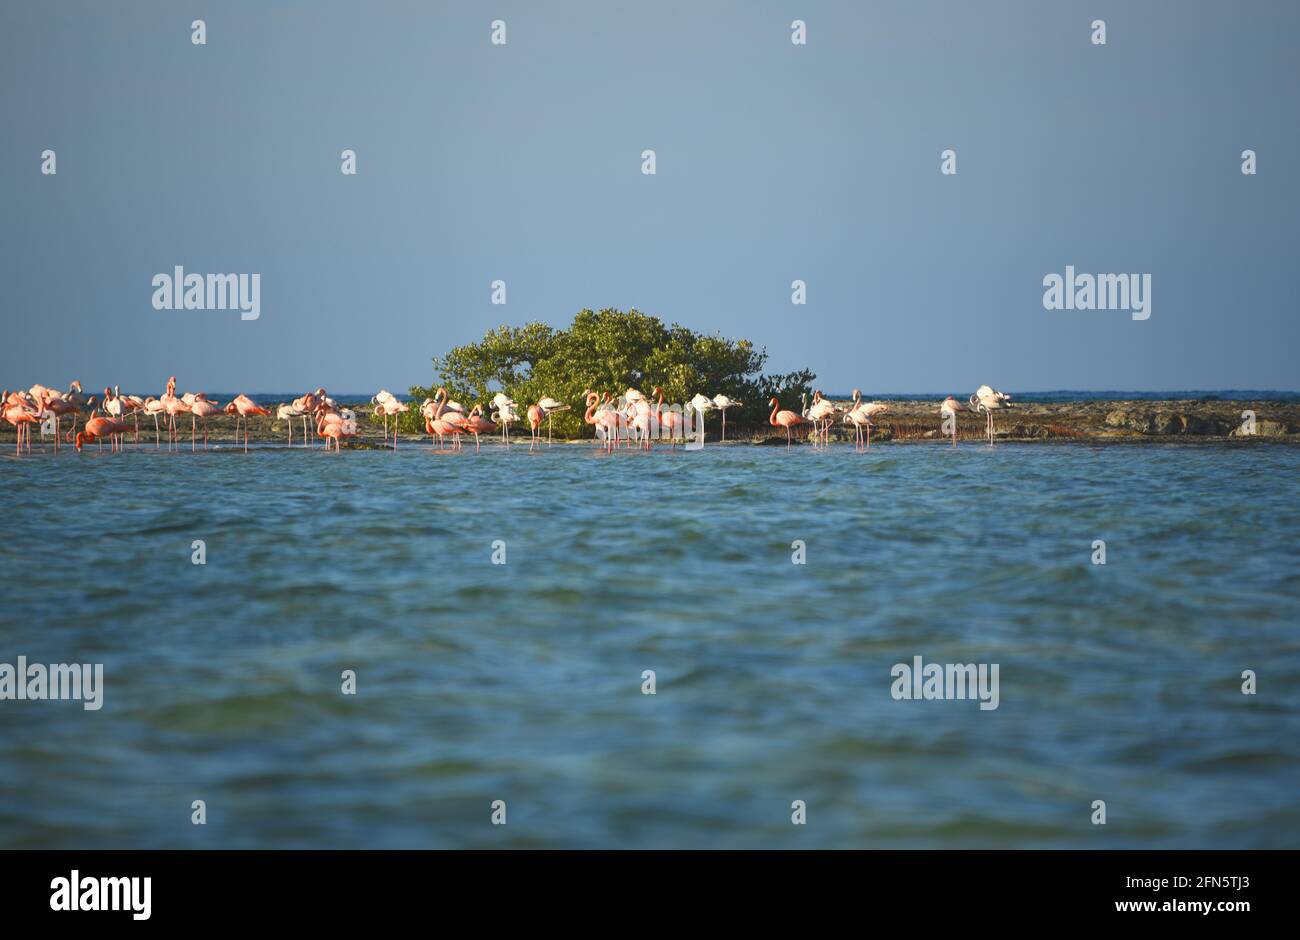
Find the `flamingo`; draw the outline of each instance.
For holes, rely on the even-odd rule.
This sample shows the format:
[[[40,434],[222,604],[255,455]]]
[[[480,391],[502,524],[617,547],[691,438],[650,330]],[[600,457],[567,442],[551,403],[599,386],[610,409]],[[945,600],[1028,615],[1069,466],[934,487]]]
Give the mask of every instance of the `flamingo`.
[[[813,405],[809,409],[806,416],[812,423],[822,444],[829,445],[829,427],[835,416],[839,414],[841,409],[828,399],[824,398],[820,391],[815,392]]]
[[[705,414],[716,407],[713,400],[697,392],[687,404],[698,413],[702,428],[703,427]]]
[[[78,415],[81,410],[90,406],[93,400],[93,396],[88,398],[83,392],[81,382],[74,379],[69,385],[68,392],[62,396],[63,400],[74,407],[73,426],[69,435],[75,435]]]
[[[61,433],[61,419],[68,414],[73,415],[74,423],[79,409],[53,389],[43,389],[43,394],[38,402],[42,404],[42,417],[51,414],[54,418],[55,426],[54,444],[56,453],[59,449]]]
[[[116,390],[117,386],[112,389],[106,387],[103,391],[103,397],[102,408],[106,415],[116,423],[121,423],[125,413],[125,407]]]
[[[461,411],[444,410],[441,420],[448,433],[453,435],[453,450],[462,450],[461,433],[469,433],[466,425],[467,419],[467,414]]]
[[[321,410],[318,415],[316,429],[316,434],[325,439],[327,452],[332,444],[335,452],[340,452],[340,442],[343,435],[344,425],[342,417],[336,412]]]
[[[626,417],[626,424],[629,429],[629,447],[633,434],[636,438],[640,449],[651,450],[651,430],[652,410],[649,402],[642,398],[627,404],[625,412],[619,414],[619,418]]]
[[[670,451],[675,451],[676,436],[681,423],[681,416],[679,412],[673,411],[663,412],[663,404],[664,394],[661,387],[655,386],[654,391],[658,398],[656,405],[656,416],[661,428],[666,428],[670,441]]]
[[[324,407],[323,402],[314,392],[310,392],[294,400],[290,405],[300,414],[303,425],[303,438],[305,447],[308,437],[308,424],[309,418],[315,416],[320,409]]]
[[[438,446],[442,447],[442,421],[437,418],[442,409],[442,391],[437,391],[432,398],[426,398],[420,408],[420,414],[424,419],[424,434],[438,434]]]
[[[479,435],[493,433],[498,429],[496,424],[482,416],[483,405],[479,404],[473,407],[465,420],[465,429],[474,434],[476,445],[476,454],[480,449]],[[538,406],[530,406],[530,410]]]
[[[537,403],[542,410],[543,414],[547,419],[548,431],[548,444],[552,443],[553,439],[552,428],[552,414],[570,411],[571,407],[547,396],[542,396]]]
[[[118,450],[118,439],[125,431],[130,430],[130,425],[103,417],[93,416],[85,424],[83,431],[77,434],[75,440],[76,449],[79,453],[84,443],[100,439],[102,447],[102,438],[108,435],[112,450]]]
[[[957,446],[957,416],[960,405],[954,397],[949,394],[940,405],[940,414],[941,418],[951,423],[951,432],[952,446]]]
[[[300,417],[305,419],[305,412],[298,408],[295,403],[286,403],[278,406],[276,413],[276,420],[286,420],[288,427],[288,437],[287,446],[292,448],[292,433],[294,421]],[[304,430],[304,444],[306,441],[305,428]]]
[[[244,434],[245,452],[248,453],[248,445],[249,431],[248,418],[253,415],[270,416],[269,410],[259,405],[249,397],[241,393],[232,400],[225,408],[226,414],[236,414],[236,437],[238,437],[239,419],[243,419],[245,435]]]
[[[733,400],[722,394],[714,395],[712,402],[717,409],[721,412],[722,420],[722,429],[721,440],[725,443],[726,412],[728,408],[741,405],[744,403]]]
[[[613,409],[603,407],[608,401],[611,396],[606,392],[606,401],[602,403],[599,393],[589,390],[585,393],[587,406],[584,416],[584,422],[595,427],[599,437],[603,435],[603,446],[608,453],[612,453],[615,445],[619,420]],[[596,411],[598,405],[602,405],[597,415]]]
[[[862,402],[860,389],[853,389],[853,396],[854,405],[845,415],[844,420],[854,424],[858,438],[858,449],[861,449],[862,427],[866,428],[866,448],[870,447],[870,434],[872,426],[872,418],[888,410],[889,406],[883,403],[875,402]]]
[[[151,396],[144,400],[142,411],[147,415],[151,415],[155,421],[156,443],[156,448],[160,448],[160,433],[158,421],[159,414],[165,414],[165,407],[163,402],[159,399],[154,398]]]
[[[58,424],[57,417],[48,406],[50,399],[59,397],[57,392],[38,383],[33,385],[27,393],[38,414],[41,432],[41,438],[43,443],[47,432],[47,422],[54,420],[55,443],[57,451]]]
[[[5,420],[16,428],[16,455],[20,455],[25,442],[30,454],[30,425],[40,421],[40,413],[18,392],[10,393],[6,390],[3,396],[3,415]]]
[[[119,385],[114,385],[114,394],[122,403],[125,414],[130,414],[133,419],[133,431],[136,444],[139,445],[139,431],[138,422],[139,412],[143,409],[144,399],[135,395],[121,395]]]
[[[195,421],[196,417],[202,420],[205,443],[205,451],[208,447],[208,437],[207,420],[210,416],[220,413],[219,403],[208,400],[205,392],[195,395],[190,405],[190,409],[192,425],[192,450],[195,449]]]
[[[58,451],[60,444],[62,418],[66,415],[73,415],[75,420],[77,409],[56,395],[47,400],[45,404],[45,412],[54,416],[55,426],[54,444],[56,453]]]
[[[843,416],[842,422],[853,424],[855,429],[855,446],[858,450],[862,450],[862,426],[870,427],[870,422],[866,415],[859,411],[861,391],[855,388],[852,393],[853,405]]]
[[[169,451],[177,440],[176,421],[176,415],[189,411],[189,405],[175,395],[176,380],[173,375],[168,381],[166,392],[160,399],[168,416],[169,436]]]
[[[792,411],[786,410],[779,410],[779,401],[776,397],[772,397],[769,402],[772,411],[769,417],[769,425],[776,427],[782,427],[786,430],[787,438],[787,450],[791,445],[791,428],[803,423],[807,423],[809,419]]]
[[[398,419],[401,414],[409,410],[408,404],[394,398],[389,401],[382,401],[376,404],[375,409],[384,417],[385,425],[385,443],[387,443],[387,419],[390,415],[394,418],[393,427],[393,449],[397,450],[398,438]]]
[[[970,397],[968,406],[973,413],[985,413],[989,445],[993,446],[994,432],[993,411],[1003,408],[1011,408],[1011,396],[996,390],[987,385],[981,385],[974,394]]]
[[[509,432],[510,426],[518,417],[517,409],[519,405],[503,393],[499,392],[494,395],[492,402],[495,409],[491,416],[492,420],[497,422],[501,425],[503,436],[503,443],[509,444]]]
[[[426,430],[433,429],[429,432],[439,435],[440,448],[445,447],[445,437],[448,433],[453,435],[453,451],[460,448],[459,434],[466,416],[456,411],[447,411],[450,405],[445,387],[439,387],[432,402],[436,406],[431,416],[426,413]]]
[[[425,421],[425,432],[431,436],[436,435],[439,440],[439,453],[445,449],[445,435],[454,431],[439,417],[435,417],[433,411],[422,411]],[[441,402],[438,409],[441,410]]]
[[[374,407],[374,412],[382,417],[384,421],[385,445],[387,441],[387,420],[390,415],[395,416],[399,413],[407,410],[406,406],[402,403],[391,393],[384,388],[369,400]],[[396,423],[395,421],[394,436],[394,447],[396,450]]]
[[[540,427],[543,414],[543,410],[540,403],[529,405],[526,412],[530,430],[530,445],[529,452],[531,453],[540,440]]]

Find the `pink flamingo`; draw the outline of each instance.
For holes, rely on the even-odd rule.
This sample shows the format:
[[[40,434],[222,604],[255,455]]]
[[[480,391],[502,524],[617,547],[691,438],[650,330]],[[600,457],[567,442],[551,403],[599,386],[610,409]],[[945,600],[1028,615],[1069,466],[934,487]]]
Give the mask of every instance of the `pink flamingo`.
[[[236,414],[236,437],[238,437],[239,421],[243,419],[245,452],[248,452],[249,429],[248,418],[253,415],[270,416],[269,410],[259,405],[252,399],[241,393],[226,406],[225,410],[226,414]]]
[[[585,393],[587,406],[583,421],[604,433],[604,439],[603,446],[607,453],[612,453],[616,443],[619,420],[618,416],[612,409],[604,408],[596,415],[596,408],[601,402],[601,396],[596,392],[589,390]],[[611,396],[606,392],[606,404]]]
[[[480,443],[479,438],[480,434],[487,434],[494,433],[498,428],[496,424],[482,415],[483,406],[479,404],[474,406],[465,420],[465,429],[474,434],[476,445],[476,454],[480,449]],[[530,413],[532,408],[537,406],[530,406]]]
[[[883,403],[875,402],[860,402],[860,390],[854,388],[854,407],[845,415],[857,428],[859,439],[861,438],[861,430],[864,426],[866,430],[866,448],[870,446],[871,419],[888,410],[889,406]]]
[[[398,423],[401,414],[409,410],[409,405],[394,398],[393,400],[381,403],[376,406],[376,411],[381,411],[385,421],[385,444],[387,440],[387,417],[393,417],[393,449],[397,450],[398,440]]]
[[[445,434],[451,434],[453,438],[452,450],[462,450],[461,433],[466,431],[465,424],[465,414],[462,406],[457,403],[448,401],[448,394],[444,386],[437,390],[442,395],[435,417],[435,423],[440,421]]]
[[[540,427],[543,415],[543,407],[539,404],[530,404],[527,409],[527,418],[530,429],[530,446],[529,450],[531,453],[540,441]]]
[[[73,406],[73,426],[67,439],[71,441],[76,432],[79,413],[82,409],[88,408],[93,403],[93,397],[88,397],[83,393],[81,383],[77,380],[73,380],[69,385],[68,392],[61,397],[64,401]]]
[[[130,425],[106,418],[96,416],[90,418],[85,424],[83,431],[77,434],[75,440],[76,449],[79,453],[84,442],[99,440],[102,448],[102,438],[108,435],[112,450],[117,451],[121,446],[120,439],[123,434],[130,429]]]
[[[195,418],[201,419],[204,433],[205,449],[208,449],[208,439],[207,419],[212,416],[221,412],[219,403],[208,400],[206,393],[200,393],[195,395],[190,407],[192,426],[192,450],[195,449]]]
[[[648,401],[644,397],[628,402],[625,413],[627,425],[637,438],[639,449],[650,450],[652,446],[651,439],[652,419],[654,411]]]
[[[168,379],[166,392],[160,399],[168,416],[169,436],[169,451],[177,441],[176,414],[189,412],[189,405],[180,398],[175,395],[176,380],[173,376]]]
[[[445,437],[449,434],[453,435],[453,450],[459,449],[459,429],[464,417],[455,411],[446,412],[448,394],[444,386],[436,390],[433,402],[426,403],[426,409],[422,409],[426,417],[426,431],[439,437],[439,450],[445,450]],[[431,414],[426,410],[430,403],[435,407]]]
[[[656,415],[661,427],[667,429],[670,440],[670,451],[675,450],[677,431],[680,425],[681,419],[680,413],[671,410],[663,412],[663,404],[664,394],[661,387],[655,386],[654,391],[658,397],[656,408]]]
[[[121,395],[119,386],[114,385],[114,394],[120,399],[123,405],[125,414],[130,414],[133,419],[133,428],[135,441],[138,447],[139,440],[138,416],[144,405],[144,399],[135,395]]]
[[[58,451],[61,433],[61,421],[64,416],[72,415],[75,424],[78,408],[55,392],[50,390],[44,404],[44,409],[52,413],[55,418],[55,451]]]
[[[397,440],[398,426],[397,417],[408,410],[408,405],[400,401],[391,393],[386,390],[382,390],[371,398],[371,403],[374,407],[374,414],[381,416],[384,421],[385,444],[387,443],[388,425],[388,416],[394,417],[394,450],[397,446]]]
[[[325,439],[327,452],[332,444],[336,453],[341,451],[341,439],[343,435],[343,419],[336,412],[321,411],[318,417],[316,429],[317,435]]]
[[[790,410],[779,410],[779,400],[773,396],[768,403],[772,410],[768,420],[771,426],[784,428],[787,436],[787,450],[791,445],[791,429],[803,423],[809,423],[808,419]]]
[[[4,407],[3,415],[6,421],[16,428],[16,456],[21,454],[25,442],[30,454],[30,425],[39,422],[39,412],[26,401],[19,392],[10,393],[6,390],[3,395]]]

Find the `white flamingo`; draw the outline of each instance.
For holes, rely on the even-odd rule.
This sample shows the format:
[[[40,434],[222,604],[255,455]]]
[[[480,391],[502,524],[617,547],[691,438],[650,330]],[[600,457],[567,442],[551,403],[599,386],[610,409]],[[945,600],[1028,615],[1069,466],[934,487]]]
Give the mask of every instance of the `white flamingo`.
[[[888,404],[877,402],[862,402],[860,389],[853,389],[853,406],[845,413],[844,421],[854,424],[859,439],[857,444],[861,450],[862,428],[865,428],[865,447],[870,448],[870,433],[873,425],[871,419],[877,415],[886,412],[889,408]]]
[[[276,420],[285,420],[288,425],[288,446],[292,448],[292,433],[294,421],[301,418],[305,419],[306,411],[295,402],[278,405]],[[305,427],[303,428],[304,446],[308,444]]]
[[[503,393],[499,392],[494,395],[492,402],[495,410],[490,414],[490,419],[502,427],[503,443],[509,444],[510,425],[519,419],[518,404]],[[452,402],[447,404],[446,409],[464,411],[457,403]]]
[[[547,396],[543,396],[537,403],[542,410],[543,414],[547,419],[548,425],[548,444],[552,442],[552,431],[551,416],[556,413],[566,412],[570,410],[570,406]]]
[[[972,412],[985,414],[989,444],[993,446],[994,434],[993,411],[1011,407],[1011,396],[996,390],[987,385],[981,385],[969,399],[969,407]]]
[[[957,447],[957,415],[960,408],[960,405],[954,397],[950,395],[940,404],[940,415],[943,420],[950,422],[952,445]]]
[[[824,398],[819,390],[815,393],[813,405],[809,409],[807,415],[817,432],[819,440],[824,444],[828,444],[829,432],[829,427],[834,418],[841,413],[841,409],[828,399]]]
[[[712,403],[721,413],[722,419],[721,441],[725,442],[726,413],[727,409],[733,406],[739,406],[744,403],[733,400],[722,394],[714,395]]]

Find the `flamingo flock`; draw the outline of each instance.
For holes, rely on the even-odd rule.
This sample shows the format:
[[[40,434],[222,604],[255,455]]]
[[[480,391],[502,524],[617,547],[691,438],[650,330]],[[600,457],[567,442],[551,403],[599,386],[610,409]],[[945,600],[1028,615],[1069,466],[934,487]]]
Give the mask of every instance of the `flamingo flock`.
[[[104,389],[100,401],[84,394],[80,382],[71,382],[65,392],[37,384],[28,390],[0,393],[0,414],[16,431],[16,454],[31,453],[31,426],[53,430],[56,453],[62,440],[73,442],[78,451],[91,442],[115,452],[125,450],[127,434],[140,446],[139,415],[155,420],[155,449],[161,449],[164,421],[169,450],[181,450],[179,418],[190,415],[192,452],[197,450],[200,431],[205,449],[209,447],[208,421],[221,413],[235,418],[236,441],[242,424],[244,452],[249,452],[251,416],[271,416],[273,410],[240,393],[223,406],[203,392],[177,393],[176,377],[172,375],[158,398],[123,395],[118,386]],[[441,387],[418,407],[425,434],[438,440],[439,450],[463,451],[463,438],[473,434],[476,453],[481,450],[481,436],[500,433],[502,444],[509,445],[512,424],[526,418],[530,433],[530,453],[542,445],[542,423],[546,422],[546,444],[553,442],[552,416],[572,410],[570,405],[545,395],[524,408],[504,393],[496,393],[488,404],[478,403],[469,408],[451,399],[446,388]],[[671,450],[688,431],[681,406],[665,406],[664,390],[656,385],[649,396],[631,387],[616,399],[612,392],[584,391],[583,423],[594,428],[595,444],[612,454],[620,444],[649,452],[656,438],[668,441]],[[854,389],[850,403],[836,403],[815,390],[811,403],[803,395],[799,412],[781,408],[778,398],[770,398],[768,425],[784,430],[789,450],[796,432],[804,431],[816,447],[829,447],[831,426],[837,422],[853,427],[855,450],[869,450],[874,419],[889,410],[889,404],[862,400],[860,389]],[[357,414],[329,397],[322,387],[275,407],[273,420],[287,423],[287,445],[292,449],[295,425],[300,423],[303,446],[308,446],[311,430],[327,450],[341,451],[342,440],[358,436]],[[962,409],[983,416],[989,445],[994,443],[994,412],[1011,407],[1011,396],[982,384],[964,405],[950,395],[939,404],[942,433],[957,445],[957,416]],[[382,389],[370,399],[374,414],[383,420],[384,446],[388,446],[390,417],[393,450],[398,446],[398,421],[413,405]],[[720,394],[710,398],[698,393],[685,406],[701,416],[716,409],[721,415],[724,442],[727,409],[743,404]],[[71,429],[64,433],[63,422],[71,420]]]

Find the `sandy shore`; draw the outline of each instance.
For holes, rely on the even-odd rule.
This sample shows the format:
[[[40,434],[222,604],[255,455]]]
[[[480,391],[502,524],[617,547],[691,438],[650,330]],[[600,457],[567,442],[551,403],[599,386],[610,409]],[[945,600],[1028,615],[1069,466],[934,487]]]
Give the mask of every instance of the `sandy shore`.
[[[1263,401],[1194,399],[1190,400],[1116,400],[1057,403],[1023,403],[995,414],[995,433],[997,440],[1109,442],[1140,441],[1189,442],[1232,439],[1300,443],[1300,404]],[[879,417],[872,433],[873,443],[937,441],[941,439],[937,401],[890,401],[889,410]],[[250,421],[250,440],[260,444],[287,445],[289,439],[285,422],[259,416]],[[785,435],[779,428],[736,428],[728,423],[728,444],[785,444]],[[359,449],[383,446],[383,425],[372,423],[369,405],[356,408],[361,434],[343,445]],[[209,444],[221,444],[224,449],[236,441],[234,419],[225,415],[208,420]],[[979,440],[984,434],[984,416],[963,412],[959,418],[958,439]],[[152,418],[140,418],[140,445],[154,446],[155,435]],[[719,428],[718,416],[710,414],[706,420],[708,442],[717,441]],[[852,428],[838,423],[832,427],[832,440],[852,440]],[[512,429],[512,442],[528,444],[527,426],[517,425]],[[183,447],[190,448],[190,424],[187,418],[179,422]],[[0,444],[14,442],[14,428],[0,423]],[[414,444],[430,440],[425,435],[403,435],[400,441]],[[302,447],[302,424],[294,426],[293,446]],[[1254,414],[1254,434],[1245,433],[1246,411]],[[499,434],[482,438],[485,447],[499,442]],[[38,432],[32,433],[34,448],[42,442]],[[204,446],[201,428],[196,443]],[[313,436],[312,443],[321,447],[321,441]],[[43,442],[52,448],[52,437]]]

